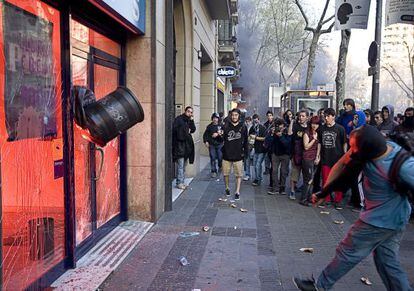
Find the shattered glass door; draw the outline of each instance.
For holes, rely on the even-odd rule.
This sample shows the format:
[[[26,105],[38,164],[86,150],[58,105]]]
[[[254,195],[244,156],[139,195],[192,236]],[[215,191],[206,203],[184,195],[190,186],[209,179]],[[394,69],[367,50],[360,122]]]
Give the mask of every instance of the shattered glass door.
[[[119,139],[113,140],[101,149],[82,138],[82,130],[75,125],[75,134],[74,138],[75,146],[75,193],[76,215],[76,244],[78,245],[91,235],[98,228],[120,213],[120,176]],[[120,45],[75,20],[71,20],[72,74],[72,84],[85,86],[94,91],[96,98],[100,99],[117,88],[119,83],[119,73]]]
[[[1,179],[2,277],[2,289],[7,290],[18,290],[25,289],[63,260],[65,247],[64,193],[63,182],[64,171],[62,129],[62,109],[60,37],[60,16],[58,11],[42,2],[33,0],[9,0],[0,2],[0,158]]]

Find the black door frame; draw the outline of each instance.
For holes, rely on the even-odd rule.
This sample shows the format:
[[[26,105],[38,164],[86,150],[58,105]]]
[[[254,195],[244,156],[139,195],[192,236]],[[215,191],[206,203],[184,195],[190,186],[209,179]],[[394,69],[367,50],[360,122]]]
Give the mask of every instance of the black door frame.
[[[90,235],[77,246],[75,240],[75,262],[89,251],[98,241],[116,227],[122,221],[127,220],[127,216],[125,203],[127,202],[125,182],[121,181],[126,180],[124,167],[126,163],[121,161],[125,161],[126,154],[126,143],[121,139],[125,139],[125,133],[120,139],[119,150],[120,160],[120,186],[119,190],[120,196],[120,213],[98,228],[97,221],[96,180],[96,145],[89,142],[89,169],[91,209],[91,215],[92,231]],[[88,74],[88,87],[94,91],[95,87],[95,80],[94,75],[95,65],[98,65],[117,70],[118,72],[118,85],[124,85],[125,79],[124,64],[122,51],[124,51],[122,44],[117,41],[121,48],[121,57],[119,58],[111,55],[97,48],[88,45],[88,52],[82,50],[72,49],[72,55],[87,60]],[[75,21],[79,21],[76,17],[72,17]],[[74,201],[76,201],[76,192],[75,197]],[[75,214],[75,222],[76,220],[76,212]],[[75,236],[76,234],[76,226],[75,228]],[[92,28],[86,24],[88,27]]]
[[[120,135],[120,213],[98,229],[94,235],[82,242],[80,246],[76,247],[76,232],[74,162],[73,99],[71,92],[72,85],[71,78],[71,54],[70,31],[70,17],[109,38],[121,44],[121,56],[119,66],[119,84],[126,86],[126,60],[125,47],[128,34],[124,27],[88,2],[81,0],[41,0],[60,12],[60,23],[62,83],[62,126],[63,130],[64,188],[65,226],[65,258],[28,287],[27,290],[40,290],[49,286],[68,269],[76,267],[76,261],[80,258],[103,237],[116,227],[120,222],[128,220],[127,203],[126,154],[127,153],[126,134]],[[2,266],[0,263],[0,290],[2,290]],[[2,237],[2,225],[0,221],[0,244]],[[0,201],[0,215],[2,215],[1,199]]]

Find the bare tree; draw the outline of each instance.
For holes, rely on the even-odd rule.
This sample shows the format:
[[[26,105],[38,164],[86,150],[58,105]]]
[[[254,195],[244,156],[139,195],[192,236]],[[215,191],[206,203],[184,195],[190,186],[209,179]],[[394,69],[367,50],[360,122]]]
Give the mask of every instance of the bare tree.
[[[297,71],[299,66],[308,54],[309,33],[302,29],[304,24],[294,6],[291,0],[265,0],[260,8],[260,19],[262,36],[260,45],[257,52],[256,63],[263,67],[268,67],[272,68],[279,73],[279,84],[286,86]]]
[[[383,69],[388,72],[391,77],[398,86],[403,90],[406,95],[411,101],[414,105],[414,43],[413,45],[412,43],[411,48],[406,41],[404,41],[403,44],[405,47],[407,51],[407,58],[408,64],[410,71],[410,81],[408,82],[404,79],[398,71],[393,65],[389,63],[382,66],[382,70]]]
[[[305,31],[308,31],[312,34],[312,38],[309,50],[309,54],[307,70],[305,89],[310,89],[312,85],[312,80],[313,74],[315,67],[315,62],[316,54],[318,47],[319,40],[322,35],[331,32],[334,25],[334,15],[326,18],[327,10],[329,6],[330,0],[325,0],[325,4],[319,19],[314,27],[310,27],[309,20],[299,0],[294,0],[294,2],[299,9],[303,18],[305,22]],[[324,29],[324,25],[325,26],[329,24],[329,26]]]
[[[337,66],[337,72],[335,80],[336,84],[336,109],[339,110],[339,108],[345,98],[345,88],[346,66],[346,62],[348,51],[349,44],[351,36],[351,30],[341,30],[341,42],[339,50],[339,54]]]

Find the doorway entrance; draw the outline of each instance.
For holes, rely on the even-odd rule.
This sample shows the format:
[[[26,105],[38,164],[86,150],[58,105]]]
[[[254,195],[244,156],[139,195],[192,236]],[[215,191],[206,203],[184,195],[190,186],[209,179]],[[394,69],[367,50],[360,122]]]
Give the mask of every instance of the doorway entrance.
[[[102,149],[82,137],[82,130],[74,124],[74,150],[75,184],[76,238],[76,253],[78,257],[87,250],[99,235],[99,231],[106,227],[111,227],[119,223],[121,210],[120,203],[120,139],[118,138],[110,142]],[[85,86],[95,93],[96,99],[100,99],[117,88],[120,83],[121,71],[121,45],[79,22],[72,19],[70,24],[71,36],[71,51],[72,81],[73,85]]]

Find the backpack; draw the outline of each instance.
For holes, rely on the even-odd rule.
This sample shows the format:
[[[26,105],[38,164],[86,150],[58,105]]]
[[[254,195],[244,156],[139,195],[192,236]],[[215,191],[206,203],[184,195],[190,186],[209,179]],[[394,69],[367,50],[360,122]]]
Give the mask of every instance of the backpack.
[[[391,165],[390,172],[390,179],[393,186],[395,190],[403,196],[408,196],[409,200],[413,204],[414,199],[413,198],[414,190],[406,183],[401,180],[399,176],[399,172],[401,167],[407,159],[414,156],[414,132],[409,133],[404,133],[394,134],[390,136],[392,140],[402,147],[395,157]]]

